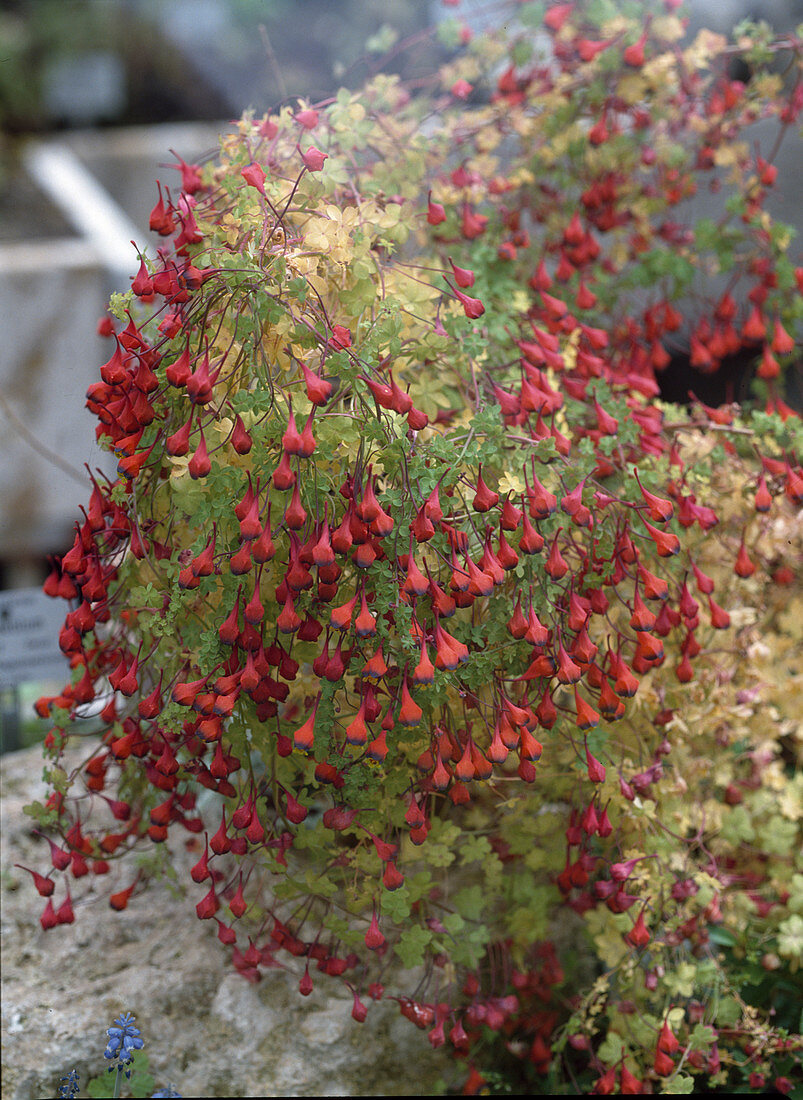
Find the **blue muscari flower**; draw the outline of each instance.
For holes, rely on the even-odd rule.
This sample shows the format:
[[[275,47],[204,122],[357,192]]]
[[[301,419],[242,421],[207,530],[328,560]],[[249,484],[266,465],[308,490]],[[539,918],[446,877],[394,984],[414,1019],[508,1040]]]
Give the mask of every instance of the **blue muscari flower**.
[[[141,1049],[144,1045],[144,1041],[140,1037],[140,1030],[132,1024],[135,1018],[131,1013],[126,1013],[115,1019],[114,1026],[106,1030],[110,1040],[104,1053],[105,1058],[114,1062],[118,1062],[118,1070],[132,1061],[132,1051]],[[126,1069],[126,1077],[130,1078],[132,1070]],[[115,1068],[114,1064],[109,1067],[109,1072]]]
[[[181,1094],[173,1089],[172,1084],[168,1084],[167,1088],[160,1089],[153,1093],[150,1100],[157,1100],[157,1098],[180,1098]]]
[[[73,1068],[68,1074],[60,1079],[62,1083],[60,1084],[58,1092],[60,1097],[69,1100],[76,1096],[80,1088],[79,1081],[79,1077],[77,1069]]]

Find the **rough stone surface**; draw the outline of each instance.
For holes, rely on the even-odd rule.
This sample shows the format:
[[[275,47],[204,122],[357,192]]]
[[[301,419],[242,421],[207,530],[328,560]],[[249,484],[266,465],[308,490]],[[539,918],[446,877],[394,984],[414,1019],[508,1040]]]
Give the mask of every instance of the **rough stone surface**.
[[[158,1088],[170,1082],[185,1096],[430,1095],[440,1078],[452,1079],[443,1052],[432,1052],[424,1035],[401,1018],[394,1003],[369,1003],[368,1020],[360,1026],[351,1019],[351,997],[333,980],[317,974],[314,993],[304,1000],[297,992],[298,974],[270,969],[258,985],[249,984],[233,971],[211,923],[195,919],[192,897],[178,901],[164,883],[154,884],[118,914],[99,896],[76,905],[76,923],[44,932],[38,921],[44,902],[35,892],[30,876],[14,867],[15,862],[43,871],[48,848],[32,834],[32,821],[21,812],[24,804],[44,794],[41,751],[37,748],[5,755],[0,762],[0,810],[2,814],[2,1100],[23,1100],[56,1095],[59,1077],[77,1067],[83,1089],[89,1077],[104,1074],[105,1030],[120,1011],[132,1011],[137,1018]],[[53,896],[57,906],[63,898],[61,883]]]

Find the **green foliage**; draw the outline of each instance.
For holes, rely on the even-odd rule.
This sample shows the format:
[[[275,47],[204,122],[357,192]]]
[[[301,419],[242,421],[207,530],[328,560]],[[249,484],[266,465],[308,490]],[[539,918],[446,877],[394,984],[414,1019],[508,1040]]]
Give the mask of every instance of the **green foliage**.
[[[141,1098],[150,1096],[154,1090],[156,1082],[150,1071],[148,1055],[145,1051],[133,1051],[131,1058],[131,1077],[126,1082],[126,1089],[133,1098]],[[91,1078],[87,1081],[86,1090],[90,1097],[98,1099],[108,1097],[111,1093],[114,1083],[114,1075],[107,1073],[102,1076]]]
[[[120,462],[121,481],[99,495],[62,568],[87,590],[93,629],[75,612],[74,679],[50,709],[60,731],[82,698],[107,682],[119,691],[94,769],[52,770],[57,828],[94,854],[161,843],[178,823],[210,842],[196,849],[223,877],[211,884],[200,864],[196,913],[237,938],[233,964],[251,980],[285,953],[345,979],[358,997],[392,990],[406,1016],[473,1062],[472,1088],[486,1065],[518,1064],[527,1091],[693,1090],[702,1079],[726,1088],[796,1061],[787,992],[800,963],[801,921],[793,852],[800,851],[800,590],[789,586],[801,536],[794,512],[803,498],[799,429],[777,388],[796,307],[772,277],[790,242],[767,228],[755,182],[767,166],[736,139],[754,113],[784,110],[760,82],[734,90],[708,37],[680,50],[681,21],[666,11],[647,27],[648,59],[640,61],[638,8],[594,2],[545,10],[557,68],[528,72],[528,29],[468,41],[440,74],[439,123],[422,134],[422,106],[387,76],[321,107],[244,118],[219,155],[171,211],[176,276],[163,256],[153,314],[133,323],[140,350],[105,364],[88,400]],[[723,295],[695,325],[691,356],[719,363],[729,342],[752,348],[761,316],[766,411],[670,407],[654,401],[665,341],[680,323],[672,302],[711,269],[734,267],[754,288],[747,312]],[[673,227],[674,208],[715,165],[729,169],[734,224]],[[112,828],[77,808],[109,786],[132,812]],[[213,822],[195,814],[199,786],[215,792]],[[466,84],[496,89],[469,106]],[[128,405],[146,422],[132,443]],[[103,619],[95,552],[110,611]]]

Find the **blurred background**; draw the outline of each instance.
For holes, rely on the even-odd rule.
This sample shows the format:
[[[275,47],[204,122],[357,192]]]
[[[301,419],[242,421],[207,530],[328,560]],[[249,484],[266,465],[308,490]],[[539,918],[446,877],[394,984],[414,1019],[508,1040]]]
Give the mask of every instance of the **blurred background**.
[[[174,153],[192,162],[215,154],[219,133],[248,107],[260,114],[286,102],[322,100],[342,86],[357,88],[373,71],[397,72],[414,87],[431,75],[448,54],[427,29],[445,19],[458,19],[478,30],[493,17],[494,0],[201,0],[4,0],[0,14],[0,493],[0,709],[2,713],[2,752],[29,744],[43,734],[31,702],[50,687],[59,689],[68,670],[56,644],[65,606],[40,594],[50,555],[63,554],[72,543],[73,526],[89,496],[86,466],[113,474],[114,462],[94,445],[94,420],[84,407],[85,393],[110,349],[95,331],[110,292],[128,289],[138,263],[132,242],[149,243],[148,214],[157,197],[155,179],[175,184]],[[726,35],[741,18],[764,18],[782,33],[803,21],[803,0],[692,0],[690,33],[703,24]],[[784,220],[803,222],[799,141],[787,155],[797,159],[784,195]],[[413,48],[394,49],[413,36]]]

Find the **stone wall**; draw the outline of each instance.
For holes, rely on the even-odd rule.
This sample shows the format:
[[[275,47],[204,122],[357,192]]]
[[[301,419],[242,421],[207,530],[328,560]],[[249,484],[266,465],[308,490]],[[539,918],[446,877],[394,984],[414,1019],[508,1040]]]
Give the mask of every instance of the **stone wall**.
[[[89,1077],[104,1074],[105,1030],[123,1010],[135,1013],[158,1089],[170,1081],[183,1096],[427,1095],[437,1088],[438,1079],[454,1077],[443,1051],[432,1052],[425,1035],[400,1016],[395,1002],[370,1003],[367,1021],[360,1026],[351,1019],[351,997],[339,983],[314,972],[316,988],[306,1000],[297,993],[298,974],[269,970],[259,984],[251,985],[234,972],[216,936],[216,924],[195,919],[193,895],[178,901],[161,882],[131,900],[125,912],[115,914],[103,897],[89,898],[75,906],[76,922],[44,933],[38,921],[44,902],[35,891],[30,876],[12,865],[18,862],[42,872],[48,847],[32,834],[32,821],[21,812],[24,804],[43,795],[41,750],[37,748],[5,755],[0,762],[0,810],[2,814],[2,1100],[25,1100],[56,1095],[60,1076],[77,1067],[83,1091]],[[88,879],[82,879],[75,894],[85,897]],[[63,901],[63,886],[59,883],[53,900]],[[186,861],[190,853],[177,851],[177,859]]]

